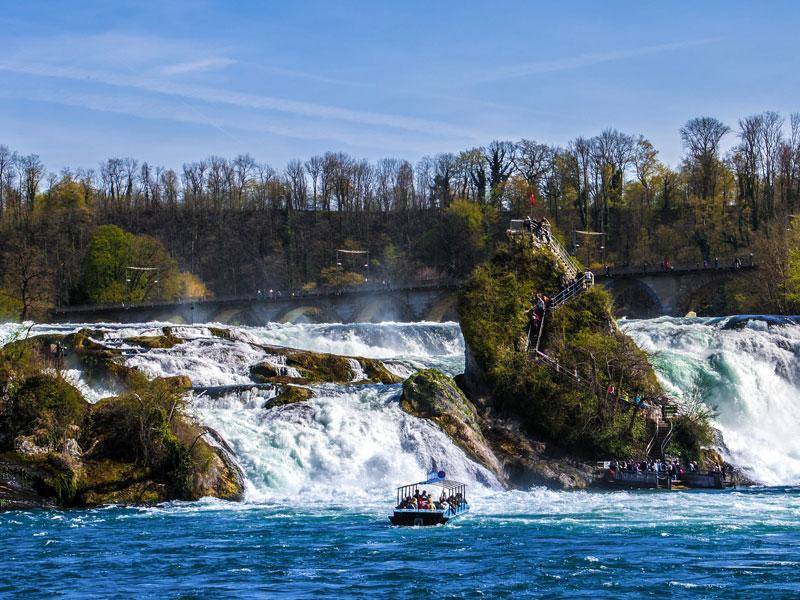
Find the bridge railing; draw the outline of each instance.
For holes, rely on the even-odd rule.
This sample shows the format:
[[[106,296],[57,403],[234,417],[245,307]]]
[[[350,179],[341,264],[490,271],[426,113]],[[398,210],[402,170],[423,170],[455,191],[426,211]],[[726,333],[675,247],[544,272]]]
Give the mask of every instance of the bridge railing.
[[[397,291],[402,292],[432,290],[458,287],[458,281],[448,278],[430,279],[395,282],[369,283],[365,284],[333,287],[326,286],[308,290],[299,289],[275,290],[252,294],[207,297],[139,302],[94,304],[57,307],[51,313],[55,315],[77,313],[89,311],[122,310],[167,307],[186,304],[220,304],[242,302],[257,302],[274,303],[303,298],[320,298],[347,295],[364,295],[373,293]]]
[[[696,272],[734,271],[754,269],[756,264],[748,258],[743,260],[737,265],[735,257],[728,260],[720,260],[718,264],[713,263],[705,264],[699,262],[670,264],[667,268],[663,265],[624,265],[620,266],[608,265],[607,269],[601,271],[596,275],[605,277],[654,275],[695,273]]]

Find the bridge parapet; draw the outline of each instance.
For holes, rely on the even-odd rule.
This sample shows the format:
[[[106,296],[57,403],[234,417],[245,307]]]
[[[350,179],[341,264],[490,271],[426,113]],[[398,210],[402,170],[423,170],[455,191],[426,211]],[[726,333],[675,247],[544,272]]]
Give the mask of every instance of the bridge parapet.
[[[325,288],[307,291],[294,290],[169,302],[153,302],[62,307],[51,312],[51,317],[55,322],[76,321],[92,322],[107,321],[131,322],[160,321],[179,323],[219,322],[228,324],[259,325],[269,322],[303,321],[324,322],[372,322],[384,320],[455,320],[455,312],[457,283],[451,278],[410,282],[371,284],[338,288]]]

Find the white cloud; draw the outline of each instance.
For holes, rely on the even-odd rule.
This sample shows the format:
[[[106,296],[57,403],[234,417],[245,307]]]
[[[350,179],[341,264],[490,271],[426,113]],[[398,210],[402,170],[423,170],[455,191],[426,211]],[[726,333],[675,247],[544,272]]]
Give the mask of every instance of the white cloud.
[[[165,75],[174,75],[206,71],[224,68],[231,65],[236,64],[237,61],[225,58],[207,58],[203,59],[176,63],[167,65],[158,69],[159,73]]]
[[[617,61],[647,55],[706,45],[719,40],[715,38],[710,38],[647,46],[626,50],[584,54],[555,60],[526,63],[499,68],[479,75],[473,82],[477,83],[503,80],[524,77],[530,75],[576,69],[597,64]]]
[[[226,90],[200,85],[179,83],[159,78],[134,75],[124,75],[97,70],[32,62],[18,62],[11,60],[0,60],[0,70],[41,77],[66,79],[83,82],[91,82],[170,95],[211,104],[222,104],[244,108],[273,111],[304,117],[336,120],[355,124],[384,127],[463,141],[481,138],[473,132],[454,125],[430,120],[393,114],[356,110],[341,107]]]

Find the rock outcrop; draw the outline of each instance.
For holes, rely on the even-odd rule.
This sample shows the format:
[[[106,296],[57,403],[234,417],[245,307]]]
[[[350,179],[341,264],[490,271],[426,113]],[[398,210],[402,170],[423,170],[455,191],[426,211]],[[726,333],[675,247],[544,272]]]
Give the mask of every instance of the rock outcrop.
[[[467,399],[451,377],[432,369],[418,371],[403,383],[403,392],[400,404],[402,409],[415,416],[432,420],[469,456],[495,474],[501,482],[507,482],[504,470],[490,448],[481,430],[477,412],[473,404]]]
[[[93,506],[112,503],[147,504],[174,499],[192,500],[208,495],[231,500],[241,499],[243,492],[243,476],[224,440],[193,421],[183,410],[183,396],[192,383],[185,376],[148,381],[142,376],[137,376],[130,391],[116,397],[106,398],[95,404],[89,404],[77,389],[55,372],[46,368],[47,360],[32,350],[41,350],[41,344],[66,344],[65,339],[43,341],[32,338],[24,344],[0,349],[0,394],[0,509],[60,506]],[[85,336],[74,335],[69,339],[71,351],[100,360],[110,360],[118,354]]]
[[[281,386],[280,390],[276,396],[266,401],[263,408],[270,409],[296,403],[306,401],[314,397],[314,392],[308,388],[290,384]]]
[[[523,489],[535,485],[543,485],[551,488],[568,490],[583,489],[591,485],[594,475],[592,466],[576,460],[530,436],[512,419],[492,416],[490,399],[477,397],[475,403],[467,397],[453,378],[434,370],[428,369],[417,372],[404,382],[400,407],[411,415],[432,420],[471,458],[491,471],[506,486]],[[486,388],[480,380],[473,380],[473,387]]]
[[[380,360],[358,357],[349,357],[325,353],[272,346],[262,346],[271,357],[249,368],[251,377],[256,383],[292,383],[297,384],[322,383],[336,383],[340,384],[353,383],[378,383],[387,384],[400,383],[402,379],[388,370]]]

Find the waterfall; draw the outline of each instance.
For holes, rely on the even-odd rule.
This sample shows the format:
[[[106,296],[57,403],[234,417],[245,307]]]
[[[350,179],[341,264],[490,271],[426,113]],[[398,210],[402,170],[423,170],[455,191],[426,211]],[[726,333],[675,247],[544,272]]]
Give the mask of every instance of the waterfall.
[[[658,319],[622,321],[622,327],[651,357],[659,377],[669,394],[685,403],[699,400],[714,412],[713,423],[723,434],[724,446],[721,450],[727,459],[748,469],[755,479],[771,485],[800,483],[800,330],[800,326],[785,318],[766,317],[697,318],[685,319],[663,317]]]

